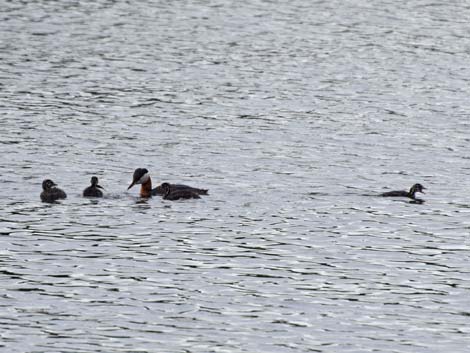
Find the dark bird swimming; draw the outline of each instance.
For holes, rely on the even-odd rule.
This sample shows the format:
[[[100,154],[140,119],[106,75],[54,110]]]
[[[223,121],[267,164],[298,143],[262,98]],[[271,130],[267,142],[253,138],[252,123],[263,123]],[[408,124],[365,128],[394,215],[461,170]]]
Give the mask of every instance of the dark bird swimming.
[[[41,201],[44,202],[52,203],[60,199],[64,199],[67,197],[65,192],[59,188],[55,187],[58,185],[53,182],[53,181],[49,179],[45,179],[42,183],[43,192],[40,195]]]
[[[83,195],[85,197],[103,197],[103,192],[99,189],[103,189],[103,187],[98,184],[98,178],[95,176],[93,176],[90,181],[91,183],[91,185],[85,189],[84,188]]]
[[[167,183],[163,183],[162,182],[161,187],[164,192],[163,197],[163,199],[168,200],[191,199],[198,199],[200,198],[199,194],[195,192],[190,189],[177,189],[173,190],[171,184]]]
[[[418,183],[412,186],[409,191],[402,190],[396,191],[392,191],[383,193],[379,196],[388,197],[406,197],[410,198],[414,200],[418,200],[415,195],[418,191],[419,192],[424,194],[425,187]]]
[[[140,196],[147,198],[152,196],[159,195],[163,196],[167,190],[161,185],[157,186],[156,188],[152,189],[152,184],[150,176],[148,170],[144,168],[138,168],[134,171],[133,178],[133,182],[129,185],[128,190],[132,187],[137,184],[141,184]],[[208,191],[207,189],[201,189],[181,184],[170,184],[166,183],[170,186],[171,193],[182,190],[190,191],[199,195],[207,195]]]

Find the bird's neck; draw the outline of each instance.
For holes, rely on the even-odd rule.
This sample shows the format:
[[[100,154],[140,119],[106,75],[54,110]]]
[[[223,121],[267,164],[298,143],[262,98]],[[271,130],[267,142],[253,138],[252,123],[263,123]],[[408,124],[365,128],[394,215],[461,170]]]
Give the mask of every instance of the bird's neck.
[[[151,197],[152,185],[151,178],[149,177],[147,181],[141,184],[140,195],[141,197],[145,197],[146,198]]]

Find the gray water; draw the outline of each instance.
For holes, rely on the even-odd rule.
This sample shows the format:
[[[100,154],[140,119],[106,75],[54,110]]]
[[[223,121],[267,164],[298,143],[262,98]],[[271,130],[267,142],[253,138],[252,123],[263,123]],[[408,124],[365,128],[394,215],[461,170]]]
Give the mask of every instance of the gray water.
[[[469,141],[470,7],[466,2],[395,1],[148,1],[97,1],[1,2],[0,41],[0,198],[0,350],[6,352],[405,352],[468,352],[470,348],[470,193]],[[172,202],[156,198],[140,200],[137,187],[126,191],[136,167],[148,168],[155,184],[167,180],[211,189],[203,199]],[[408,188],[417,181],[428,187],[422,205],[375,196],[381,192]],[[66,200],[54,205],[40,203],[41,181],[51,177],[69,194]],[[93,174],[106,189],[106,198],[92,201],[80,196]]]

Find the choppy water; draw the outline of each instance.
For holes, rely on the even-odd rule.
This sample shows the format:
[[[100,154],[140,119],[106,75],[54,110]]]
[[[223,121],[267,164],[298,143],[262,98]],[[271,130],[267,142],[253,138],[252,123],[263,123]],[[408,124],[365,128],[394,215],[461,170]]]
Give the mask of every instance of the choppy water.
[[[388,1],[257,1],[129,2],[104,0],[75,2],[2,2],[0,17],[0,178],[2,182],[0,220],[0,350],[10,352],[467,352],[470,348],[470,246],[469,89],[470,7],[464,2],[409,1],[405,4]],[[155,181],[182,182],[211,189],[209,197],[181,202],[138,199],[138,188],[125,192],[136,167],[148,167]],[[417,181],[428,187],[424,205],[370,196],[391,189],[407,189]],[[40,203],[41,181],[47,177],[54,179],[70,196],[59,205]],[[104,200],[87,200],[79,196],[93,174],[99,177],[108,194]]]

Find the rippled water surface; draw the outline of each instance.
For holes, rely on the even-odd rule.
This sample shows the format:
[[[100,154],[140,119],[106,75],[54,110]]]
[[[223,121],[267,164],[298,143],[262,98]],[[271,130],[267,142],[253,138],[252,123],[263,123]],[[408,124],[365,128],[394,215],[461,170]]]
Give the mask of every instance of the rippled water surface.
[[[0,170],[2,206],[0,212],[0,351],[11,352],[424,352],[468,352],[470,348],[470,183],[469,150],[470,8],[466,2],[392,1],[153,1],[2,1],[0,16]],[[210,195],[199,200],[170,202],[157,197],[141,201],[136,187],[126,191],[136,167],[148,168],[155,184],[165,180],[210,188]],[[407,189],[417,181],[428,187],[422,205],[375,196],[384,190]],[[40,203],[41,181],[50,177],[69,193],[65,201],[53,205]],[[80,197],[91,176],[96,174],[107,191],[105,199],[91,200]]]

